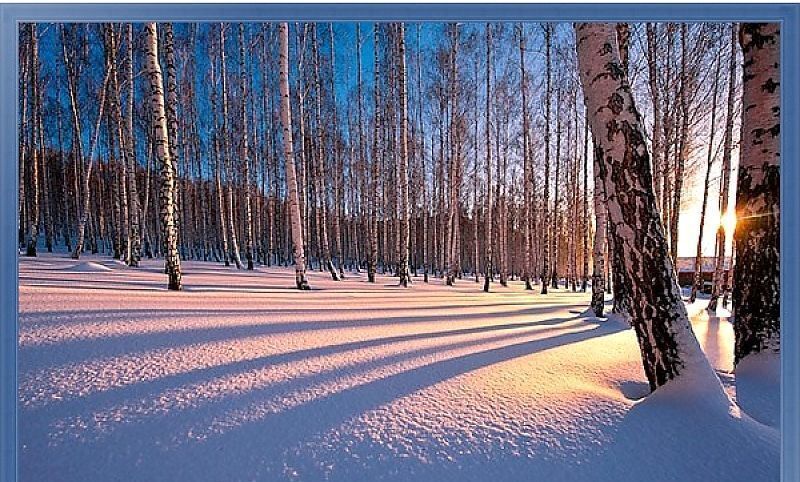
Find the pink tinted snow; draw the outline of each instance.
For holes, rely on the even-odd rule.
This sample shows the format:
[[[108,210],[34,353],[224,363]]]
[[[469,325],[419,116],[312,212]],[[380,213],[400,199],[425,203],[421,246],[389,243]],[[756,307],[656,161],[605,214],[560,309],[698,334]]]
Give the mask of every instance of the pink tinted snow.
[[[526,292],[518,282],[485,295],[467,278],[451,289],[435,278],[427,285],[418,277],[407,291],[396,287],[394,278],[380,277],[374,286],[355,273],[337,284],[322,272],[308,272],[313,292],[294,291],[292,268],[257,268],[255,272],[239,271],[210,263],[183,262],[185,291],[167,292],[162,262],[146,260],[138,270],[100,257],[77,261],[48,255],[20,262],[20,334],[19,345],[20,457],[22,480],[275,480],[530,480],[531,475],[559,480],[778,480],[779,438],[775,416],[777,364],[766,361],[749,365],[738,409],[712,403],[693,379],[670,384],[649,397],[634,333],[619,322],[581,318],[589,296],[560,289],[546,296]],[[729,322],[695,315],[694,331],[731,396],[736,397],[737,379],[731,371],[732,335]],[[691,316],[702,312],[702,301],[688,307]]]

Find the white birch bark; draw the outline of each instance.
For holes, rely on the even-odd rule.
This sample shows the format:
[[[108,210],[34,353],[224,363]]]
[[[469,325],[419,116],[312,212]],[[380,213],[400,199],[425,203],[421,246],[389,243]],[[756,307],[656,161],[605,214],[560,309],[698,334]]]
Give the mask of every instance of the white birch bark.
[[[736,259],[733,294],[735,345],[735,359],[737,363],[750,354],[765,350],[778,352],[780,348],[780,154],[781,143],[780,130],[781,78],[780,23],[762,24],[746,23],[741,26],[740,41],[744,57],[741,155],[738,174],[736,208],[739,221],[734,234]]]
[[[169,137],[167,133],[167,124],[162,73],[158,57],[158,39],[156,23],[146,23],[145,28],[145,71],[149,86],[149,104],[152,112],[151,119],[153,123],[155,150],[161,169],[162,184],[160,196],[161,212],[161,220],[164,239],[166,263],[166,270],[169,278],[168,289],[173,290],[181,290],[181,269],[178,248],[177,229],[174,216],[176,206],[174,201],[175,179],[174,165],[170,156],[170,150]]]
[[[717,398],[728,400],[720,384],[694,336],[675,276],[675,272],[652,190],[652,177],[641,117],[636,109],[630,87],[622,68],[616,43],[614,25],[606,23],[580,23],[575,26],[576,31],[579,72],[585,95],[592,133],[597,144],[598,163],[605,190],[609,219],[612,226],[610,233],[615,239],[614,244],[624,262],[623,278],[631,301],[630,316],[639,341],[645,373],[653,390],[684,373],[700,377]]]
[[[296,287],[301,290],[306,290],[310,289],[305,277],[305,259],[302,224],[300,212],[297,182],[294,161],[292,128],[289,83],[289,74],[288,23],[281,23],[279,27],[280,47],[280,74],[281,118],[283,129],[283,138],[287,191],[287,198],[289,214],[291,222],[291,228],[296,278]]]
[[[397,28],[399,85],[400,95],[400,151],[399,164],[400,212],[400,256],[398,268],[399,281],[400,285],[407,287],[411,280],[409,269],[409,221],[410,217],[408,171],[408,114],[405,34],[405,27],[403,23],[398,23]]]

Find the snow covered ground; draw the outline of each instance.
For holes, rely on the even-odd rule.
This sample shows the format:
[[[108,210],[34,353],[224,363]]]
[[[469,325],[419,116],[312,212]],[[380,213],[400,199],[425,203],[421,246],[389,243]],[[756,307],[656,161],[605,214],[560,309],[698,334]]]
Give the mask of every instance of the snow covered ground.
[[[450,289],[434,278],[427,286],[419,279],[407,290],[396,287],[393,279],[382,276],[374,286],[354,274],[338,284],[319,272],[310,272],[311,292],[296,292],[290,268],[260,268],[251,273],[209,263],[183,262],[185,290],[168,293],[162,263],[148,260],[137,270],[104,258],[71,259],[48,255],[20,261],[19,413],[20,475],[23,481],[193,480],[476,481],[554,480],[661,481],[770,481],[779,479],[779,382],[777,357],[761,356],[746,360],[736,378],[732,372],[733,332],[728,321],[705,316],[701,301],[691,306],[697,336],[739,409],[713,403],[689,383],[673,383],[644,399],[648,392],[634,332],[619,322],[581,318],[589,297],[563,290],[544,296],[525,291],[519,282],[485,295],[474,281],[465,279]]]

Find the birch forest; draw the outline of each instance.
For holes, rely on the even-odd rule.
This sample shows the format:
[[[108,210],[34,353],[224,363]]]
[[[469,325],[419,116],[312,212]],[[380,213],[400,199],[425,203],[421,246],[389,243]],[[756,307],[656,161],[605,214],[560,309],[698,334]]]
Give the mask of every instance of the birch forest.
[[[416,283],[478,283],[486,293],[520,280],[533,298],[557,289],[592,293],[590,309],[602,317],[605,293],[613,293],[612,312],[630,317],[632,325],[667,319],[663,333],[639,332],[644,351],[678,358],[674,326],[686,324],[678,283],[679,256],[688,259],[690,302],[704,289],[703,266],[711,265],[710,311],[730,303],[747,326],[737,343],[737,358],[777,342],[778,273],[779,125],[763,119],[779,109],[777,74],[765,70],[762,52],[778,34],[768,27],[719,23],[569,24],[460,23],[100,24],[24,24],[19,32],[19,243],[22,256],[62,251],[77,260],[86,253],[112,257],[135,269],[143,259],[163,259],[169,290],[181,290],[184,261],[206,261],[245,271],[261,266],[294,267],[296,288],[313,290],[306,273],[317,270],[344,284],[353,274],[388,275],[411,291]],[[653,388],[678,373],[679,360],[649,360],[664,373],[647,373]],[[765,93],[745,87],[766,77]]]

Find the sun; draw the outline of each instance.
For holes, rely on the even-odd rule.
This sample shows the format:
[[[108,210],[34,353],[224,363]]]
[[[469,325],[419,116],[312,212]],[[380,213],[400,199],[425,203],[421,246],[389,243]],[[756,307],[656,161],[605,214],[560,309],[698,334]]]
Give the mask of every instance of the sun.
[[[724,229],[726,233],[731,234],[734,232],[737,223],[737,219],[735,210],[729,209],[722,217],[720,223],[722,228]]]

